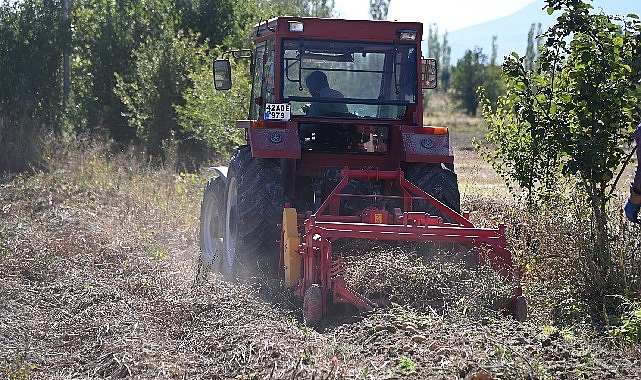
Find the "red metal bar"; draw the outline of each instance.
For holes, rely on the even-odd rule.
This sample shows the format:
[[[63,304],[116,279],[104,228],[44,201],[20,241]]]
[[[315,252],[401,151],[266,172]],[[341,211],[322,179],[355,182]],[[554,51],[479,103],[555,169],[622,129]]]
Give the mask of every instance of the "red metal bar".
[[[376,169],[354,170],[345,168],[341,172],[341,180],[315,214],[299,215],[299,226],[305,227],[300,252],[304,264],[303,277],[299,283],[297,294],[304,298],[305,291],[314,284],[319,284],[322,291],[322,311],[326,313],[331,293],[333,303],[350,303],[362,311],[373,309],[376,304],[349,288],[343,279],[342,261],[332,259],[332,241],[342,238],[399,241],[438,242],[469,244],[477,248],[480,263],[487,262],[506,279],[511,280],[516,276],[510,252],[506,249],[505,226],[500,224],[497,228],[476,228],[467,218],[451,209],[404,178],[404,173],[399,169],[392,171],[383,171]],[[362,210],[360,215],[340,215],[340,198],[351,195],[341,193],[351,178],[372,181],[382,180],[393,181],[398,185],[402,193],[404,211],[397,209],[392,213],[382,210],[370,209]],[[411,211],[412,201],[417,199],[425,200],[435,206],[442,214],[450,217],[455,223],[444,223],[442,219],[423,212]],[[383,213],[388,223],[365,223],[367,212]],[[518,285],[510,302],[522,295],[522,289]],[[365,195],[362,197],[391,198],[401,198],[401,196]]]

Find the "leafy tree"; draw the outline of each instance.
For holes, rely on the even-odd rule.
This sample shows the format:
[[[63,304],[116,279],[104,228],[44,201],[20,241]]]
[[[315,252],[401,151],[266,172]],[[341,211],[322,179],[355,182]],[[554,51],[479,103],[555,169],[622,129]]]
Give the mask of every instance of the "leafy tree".
[[[494,35],[492,43],[492,54],[489,63],[485,68],[485,78],[481,88],[482,93],[489,102],[493,106],[497,103],[500,96],[506,93],[506,86],[501,67],[496,65],[498,47],[496,43],[497,37]]]
[[[538,23],[538,31],[535,35],[535,29],[537,24],[533,23],[528,34],[528,39],[525,57],[524,61],[526,70],[533,70],[536,68],[534,66],[537,59],[541,43],[541,42],[538,36],[541,34],[541,23]]]
[[[447,92],[450,87],[451,71],[451,47],[448,42],[448,33],[446,32],[442,37],[440,62],[439,66],[440,68],[438,72],[439,77],[438,79],[439,87],[443,92]]]
[[[66,41],[61,21],[61,7],[58,1],[47,1],[26,0],[19,2],[3,2],[0,7],[0,172],[25,170],[39,161],[38,144],[39,137],[50,132],[59,132],[62,113],[62,53]]]
[[[155,157],[162,157],[164,145],[171,139],[183,140],[187,138],[180,129],[174,107],[184,105],[183,93],[194,87],[190,74],[210,62],[202,62],[203,52],[204,47],[198,45],[195,36],[184,36],[180,34],[167,40],[150,39],[134,52],[135,62],[133,81],[116,74],[117,84],[115,92],[126,107],[125,114],[132,128],[136,130],[138,138],[143,141],[148,153]]]
[[[440,90],[445,92],[450,88],[451,68],[451,48],[448,43],[447,37],[447,33],[444,34],[442,38],[442,44],[439,40],[438,26],[435,24],[430,24],[428,28],[427,46],[428,48],[427,54],[431,57],[436,59],[439,65],[438,80]]]
[[[497,57],[498,53],[497,36],[493,36],[492,41],[492,46],[491,44],[492,50],[489,63],[491,67],[496,65]]]
[[[21,115],[36,117],[43,117],[42,121],[51,124],[56,122],[61,112],[61,61],[64,40],[61,25],[61,9],[57,1],[44,2],[32,0],[27,0],[13,5],[6,3],[0,7],[0,65],[2,72],[0,79],[0,112],[9,118]]]
[[[559,196],[557,185],[561,180],[574,181],[590,208],[589,218],[586,222],[591,224],[593,248],[587,257],[597,269],[596,278],[592,279],[600,295],[606,287],[617,286],[613,283],[606,206],[616,186],[617,172],[629,158],[626,147],[630,147],[633,128],[641,116],[635,86],[641,76],[641,25],[637,17],[626,18],[590,13],[592,6],[577,0],[546,0],[550,15],[555,9],[563,11],[556,24],[544,34],[546,41],[536,62],[534,70],[527,70],[526,58],[513,53],[502,66],[508,80],[508,94],[500,99],[498,108],[494,113],[485,100],[484,115],[490,131],[484,142],[477,145],[481,153],[508,182],[524,190],[531,206],[553,195]]]
[[[229,0],[144,0],[140,1],[91,0],[75,4],[73,20],[75,26],[74,39],[74,56],[72,67],[72,94],[70,110],[70,117],[78,130],[107,131],[112,138],[126,143],[135,139],[143,141],[150,153],[160,157],[161,143],[178,130],[172,106],[182,103],[182,92],[191,86],[189,81],[184,81],[193,65],[180,66],[190,54],[175,44],[184,37],[177,37],[182,29],[182,35],[198,36],[198,44],[192,44],[188,49],[194,49],[192,56],[203,42],[213,46],[244,47],[248,45],[250,30],[259,18],[254,14],[258,5],[254,0],[242,4]],[[138,86],[140,94],[132,94],[125,84]],[[119,77],[119,92],[115,90]],[[172,86],[166,82],[176,80]]]
[[[333,16],[334,12],[334,0],[305,0],[306,6],[307,15],[315,17],[329,18]]]
[[[135,129],[131,129],[125,115],[126,109],[120,98],[114,92],[117,72],[123,79],[133,75],[135,66],[133,53],[143,43],[151,40],[168,39],[176,30],[178,17],[171,0],[89,0],[82,2],[74,2],[72,17],[74,26],[71,77],[72,92],[70,102],[69,115],[77,131],[106,132],[118,141],[127,143],[135,137]]]
[[[428,28],[427,49],[427,54],[432,58],[436,59],[440,64],[441,50],[441,46],[439,42],[439,38],[438,25],[434,23],[431,23]]]
[[[208,40],[210,47],[222,45],[228,47],[247,47],[249,41],[248,37],[251,29],[258,21],[259,11],[257,3],[253,1],[240,2],[231,0],[176,0],[176,7],[180,16],[180,26],[185,33],[193,32],[197,33],[201,44]]]
[[[321,17],[326,18],[333,17],[334,13],[334,0],[258,0],[257,12],[255,13],[260,16],[260,18],[264,20],[272,17],[288,15],[290,16],[311,17]]]
[[[479,99],[478,90],[486,81],[486,72],[485,67],[487,64],[487,57],[483,54],[482,49],[477,47],[473,50],[467,50],[463,58],[459,60],[453,73],[451,83],[452,87],[455,91],[452,95],[453,99],[461,104],[468,115],[476,115],[479,104]]]
[[[391,0],[370,0],[369,12],[372,19],[375,20],[386,20],[387,18],[388,11]]]
[[[265,20],[277,16],[291,15],[292,16],[309,16],[307,9],[307,0],[257,0],[257,8],[256,15],[261,19]]]

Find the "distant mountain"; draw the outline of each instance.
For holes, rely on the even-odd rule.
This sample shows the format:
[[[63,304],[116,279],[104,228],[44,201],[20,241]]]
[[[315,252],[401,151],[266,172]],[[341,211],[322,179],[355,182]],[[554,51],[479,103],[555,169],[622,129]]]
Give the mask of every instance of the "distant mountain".
[[[492,42],[493,36],[497,36],[497,59],[499,63],[503,61],[503,57],[515,52],[522,56],[526,52],[528,34],[532,24],[541,23],[543,32],[555,23],[561,12],[556,12],[549,16],[543,8],[546,2],[539,0],[508,16],[448,33],[448,43],[451,47],[451,65],[456,65],[457,61],[462,58],[467,50],[472,50],[476,47],[480,47],[489,58],[492,52]],[[594,6],[596,12],[602,11],[607,14],[628,14],[633,13],[641,16],[641,1],[635,0],[597,0],[588,3]],[[423,50],[427,51],[426,43]]]

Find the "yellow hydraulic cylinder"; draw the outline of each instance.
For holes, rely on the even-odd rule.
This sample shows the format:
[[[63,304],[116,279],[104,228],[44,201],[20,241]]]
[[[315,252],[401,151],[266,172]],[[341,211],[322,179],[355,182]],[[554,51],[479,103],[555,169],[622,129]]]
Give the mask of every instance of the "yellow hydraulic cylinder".
[[[283,222],[282,226],[283,236],[283,242],[285,274],[285,283],[287,287],[292,287],[297,285],[299,280],[301,277],[301,259],[298,251],[300,243],[300,237],[298,233],[297,222],[297,214],[295,208],[284,208],[283,213]]]

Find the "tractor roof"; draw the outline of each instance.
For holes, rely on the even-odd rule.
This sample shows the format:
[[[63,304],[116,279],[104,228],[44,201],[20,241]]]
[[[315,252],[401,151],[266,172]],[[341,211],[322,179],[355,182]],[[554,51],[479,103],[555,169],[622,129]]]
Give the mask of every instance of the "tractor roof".
[[[352,20],[285,16],[271,19],[257,24],[254,28],[254,39],[261,40],[274,35],[293,38],[306,38],[374,42],[421,42],[423,27],[421,22],[398,22],[363,20]]]

